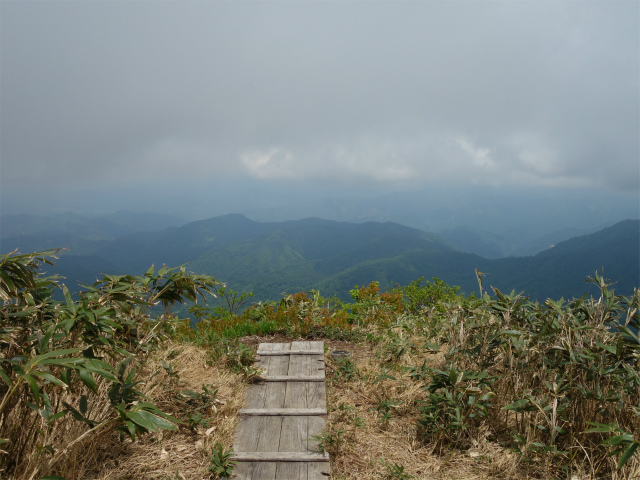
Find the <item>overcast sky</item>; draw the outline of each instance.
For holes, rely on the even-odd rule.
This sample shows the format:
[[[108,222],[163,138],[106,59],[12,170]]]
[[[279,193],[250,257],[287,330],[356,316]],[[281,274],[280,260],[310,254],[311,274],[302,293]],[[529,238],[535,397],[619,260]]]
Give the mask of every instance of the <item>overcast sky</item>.
[[[639,1],[430,1],[342,2],[42,1],[1,1],[1,213],[16,213],[37,208],[117,208],[167,204],[170,195],[187,205],[210,200],[203,192],[220,191],[227,210],[251,188],[302,195],[306,190],[328,195],[344,192],[406,191],[433,186],[537,187],[599,191],[637,198],[640,182]]]

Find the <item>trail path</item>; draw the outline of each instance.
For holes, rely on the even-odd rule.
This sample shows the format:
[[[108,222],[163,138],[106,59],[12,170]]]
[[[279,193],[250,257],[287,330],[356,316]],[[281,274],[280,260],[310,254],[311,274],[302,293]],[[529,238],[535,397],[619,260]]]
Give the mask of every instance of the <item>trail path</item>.
[[[265,371],[258,383],[251,385],[247,395],[246,408],[239,412],[242,417],[235,434],[234,457],[239,462],[234,469],[235,478],[239,480],[326,480],[329,476],[329,455],[320,453],[317,448],[318,442],[309,439],[325,429],[326,401],[324,343],[319,341],[313,342],[263,343],[259,344],[257,366]]]

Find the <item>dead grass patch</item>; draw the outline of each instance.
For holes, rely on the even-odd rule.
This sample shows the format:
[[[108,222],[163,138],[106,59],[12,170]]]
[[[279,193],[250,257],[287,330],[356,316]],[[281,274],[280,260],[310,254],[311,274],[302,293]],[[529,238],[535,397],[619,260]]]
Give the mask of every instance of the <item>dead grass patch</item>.
[[[121,443],[116,432],[109,432],[95,438],[68,458],[66,471],[58,473],[66,478],[107,480],[116,479],[204,479],[215,478],[209,471],[211,447],[218,442],[230,449],[233,444],[233,437],[237,422],[237,412],[243,405],[247,385],[242,376],[233,372],[227,366],[225,357],[214,360],[205,349],[188,344],[171,344],[156,353],[148,363],[145,373],[150,377],[157,373],[145,386],[144,392],[161,410],[178,418],[185,418],[184,403],[178,395],[180,391],[202,392],[202,385],[208,385],[217,390],[216,400],[207,412],[208,426],[182,424],[178,431],[162,431],[144,436],[134,442],[127,439]],[[161,362],[171,363],[174,375],[170,376]]]
[[[404,473],[419,479],[456,479],[463,480],[531,478],[517,468],[517,457],[500,446],[481,438],[472,441],[472,447],[465,451],[450,451],[441,456],[433,451],[433,446],[422,441],[418,430],[416,402],[424,398],[425,393],[419,384],[411,380],[402,368],[427,358],[430,365],[438,366],[443,360],[442,352],[411,360],[409,355],[404,355],[397,362],[385,364],[383,351],[380,346],[364,344],[350,344],[342,342],[339,349],[350,351],[357,375],[346,379],[341,373],[341,360],[335,361],[327,354],[327,378],[329,414],[327,420],[327,433],[337,444],[329,447],[332,458],[332,478],[343,480],[395,478],[391,472],[394,465],[404,468]],[[396,378],[381,378],[381,365],[385,366],[385,374]]]

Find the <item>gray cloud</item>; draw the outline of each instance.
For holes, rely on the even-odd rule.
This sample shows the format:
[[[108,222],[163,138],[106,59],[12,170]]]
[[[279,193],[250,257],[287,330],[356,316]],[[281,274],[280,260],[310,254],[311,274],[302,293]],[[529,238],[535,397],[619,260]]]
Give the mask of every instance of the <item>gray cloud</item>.
[[[188,2],[3,2],[2,7],[1,133],[2,193],[17,194],[22,184],[59,189],[77,183],[107,187],[192,179],[199,182],[249,177],[265,182],[337,182],[406,188],[433,183],[450,182],[493,185],[511,184],[639,190],[639,7],[637,1],[599,2]]]

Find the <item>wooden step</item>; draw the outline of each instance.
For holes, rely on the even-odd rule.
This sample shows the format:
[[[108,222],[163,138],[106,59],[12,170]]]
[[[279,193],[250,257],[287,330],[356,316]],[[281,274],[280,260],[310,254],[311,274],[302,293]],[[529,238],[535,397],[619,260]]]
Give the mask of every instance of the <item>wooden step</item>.
[[[259,376],[255,377],[254,381],[257,382],[325,382],[325,376],[313,375],[309,376],[301,375],[275,375],[273,376]]]
[[[328,453],[312,452],[233,452],[233,459],[237,461],[254,462],[329,462],[330,458]]]
[[[268,356],[291,355],[324,355],[324,351],[316,350],[281,350],[277,351],[271,350],[258,350],[257,355],[264,356]]]
[[[242,416],[309,416],[318,415],[323,416],[328,414],[326,408],[260,408],[250,409],[248,408],[239,410],[238,414]]]

